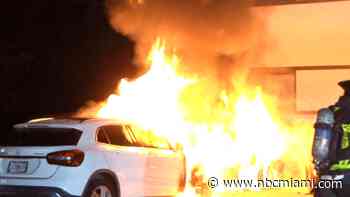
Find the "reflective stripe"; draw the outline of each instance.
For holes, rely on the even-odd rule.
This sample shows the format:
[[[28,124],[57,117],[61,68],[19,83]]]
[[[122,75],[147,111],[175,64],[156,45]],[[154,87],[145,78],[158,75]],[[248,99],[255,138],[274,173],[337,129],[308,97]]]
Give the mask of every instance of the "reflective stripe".
[[[337,163],[332,165],[330,168],[331,171],[342,170],[346,170],[350,169],[350,160],[342,160]]]
[[[349,147],[350,145],[349,139],[350,131],[350,124],[342,124],[343,134],[343,136],[341,142],[341,149],[345,149]]]
[[[341,180],[345,178],[345,176],[343,175],[323,175],[319,178],[322,180]]]
[[[341,108],[337,106],[335,107],[334,108],[334,112],[336,112],[340,110]]]

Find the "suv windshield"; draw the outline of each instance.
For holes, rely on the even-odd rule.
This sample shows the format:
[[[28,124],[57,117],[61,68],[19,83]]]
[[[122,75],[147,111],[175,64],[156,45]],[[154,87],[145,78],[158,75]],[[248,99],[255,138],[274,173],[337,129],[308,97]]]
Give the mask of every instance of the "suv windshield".
[[[78,130],[70,128],[15,128],[10,132],[8,133],[7,138],[4,143],[0,144],[4,146],[63,146],[76,145],[81,137],[82,132]]]

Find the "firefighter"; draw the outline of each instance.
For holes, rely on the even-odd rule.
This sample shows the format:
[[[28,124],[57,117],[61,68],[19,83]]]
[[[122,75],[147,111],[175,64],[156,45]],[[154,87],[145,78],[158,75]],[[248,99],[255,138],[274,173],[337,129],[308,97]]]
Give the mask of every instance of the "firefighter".
[[[342,181],[342,188],[315,188],[315,197],[350,197],[350,80],[346,81],[342,81],[338,83],[344,89],[344,95],[340,97],[335,104],[327,108],[322,109],[318,112],[315,127],[315,134],[313,148],[312,152],[316,171],[317,171],[319,177],[319,181],[330,180]]]

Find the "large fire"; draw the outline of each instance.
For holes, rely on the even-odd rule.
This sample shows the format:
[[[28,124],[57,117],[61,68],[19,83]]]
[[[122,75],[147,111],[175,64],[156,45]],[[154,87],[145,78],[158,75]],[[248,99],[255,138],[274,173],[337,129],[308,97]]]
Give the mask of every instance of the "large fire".
[[[174,145],[180,143],[183,147],[187,160],[187,165],[189,177],[189,185],[183,196],[192,196],[196,195],[195,187],[200,187],[200,183],[193,180],[196,176],[201,176],[205,180],[209,177],[231,177],[255,180],[265,178],[300,178],[305,179],[309,177],[311,136],[310,127],[306,124],[300,122],[296,125],[284,123],[278,110],[272,98],[264,94],[260,87],[249,87],[242,82],[235,82],[235,89],[231,92],[227,90],[216,91],[212,84],[195,76],[188,76],[177,72],[177,68],[181,63],[181,58],[176,55],[176,51],[168,49],[164,41],[158,39],[153,45],[146,63],[149,67],[149,71],[142,76],[133,81],[122,80],[119,86],[118,93],[110,96],[97,113],[99,117],[123,120],[153,131],[158,135],[166,137]],[[212,195],[219,194],[224,195],[219,191],[206,191]],[[251,191],[248,187],[236,192]],[[302,192],[307,192],[307,188],[303,188]]]

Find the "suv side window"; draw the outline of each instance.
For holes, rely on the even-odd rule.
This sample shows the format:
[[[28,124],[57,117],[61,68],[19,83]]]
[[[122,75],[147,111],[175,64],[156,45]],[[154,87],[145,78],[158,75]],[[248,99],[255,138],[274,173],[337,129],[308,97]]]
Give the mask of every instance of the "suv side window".
[[[151,131],[149,130],[145,130],[138,127],[133,126],[131,129],[131,131],[135,137],[138,145],[139,146],[151,148],[166,149],[171,150],[171,147],[169,143],[166,138],[159,136],[158,136]]]
[[[97,137],[97,141],[101,143],[110,144],[110,142],[103,128],[99,128],[98,131]]]
[[[104,131],[107,135],[109,140],[110,140],[110,144],[114,145],[125,146],[132,146],[132,142],[130,142],[127,138],[125,134],[124,128],[122,126],[116,125],[112,125],[110,126],[106,126],[102,127]]]

